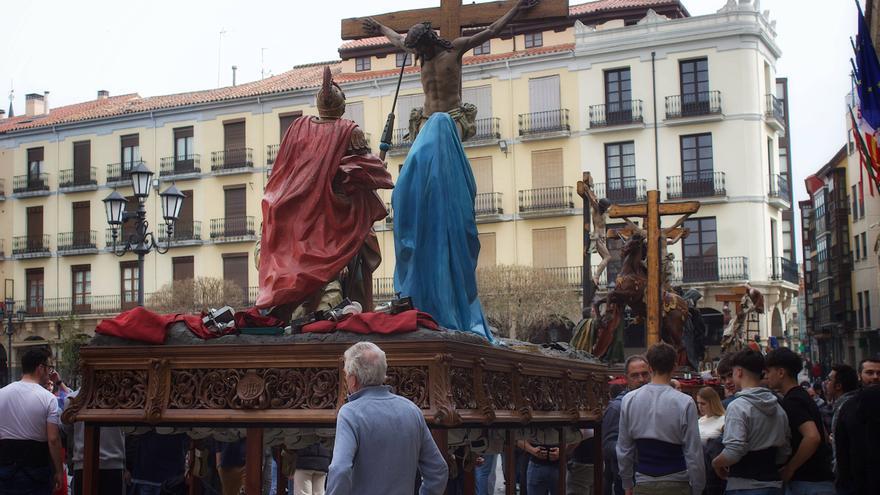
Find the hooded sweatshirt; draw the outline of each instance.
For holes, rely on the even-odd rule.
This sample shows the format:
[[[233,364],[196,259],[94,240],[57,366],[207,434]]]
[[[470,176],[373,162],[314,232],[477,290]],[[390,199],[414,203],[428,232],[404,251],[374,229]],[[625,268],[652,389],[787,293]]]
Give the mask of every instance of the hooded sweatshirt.
[[[740,490],[776,487],[781,488],[782,482],[777,469],[788,460],[790,453],[790,434],[787,417],[777,398],[769,389],[761,387],[745,388],[736,394],[737,400],[731,402],[726,412],[723,440],[724,448],[722,455],[733,463],[731,467],[726,490]]]

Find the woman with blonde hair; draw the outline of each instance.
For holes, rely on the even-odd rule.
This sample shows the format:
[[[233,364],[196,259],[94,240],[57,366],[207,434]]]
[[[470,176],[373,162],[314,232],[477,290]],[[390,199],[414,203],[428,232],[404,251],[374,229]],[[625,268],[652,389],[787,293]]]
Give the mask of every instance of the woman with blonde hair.
[[[698,423],[701,439],[704,444],[709,440],[721,436],[725,417],[725,410],[722,404],[719,396],[715,389],[707,386],[700,389],[697,395],[697,403],[700,416]]]

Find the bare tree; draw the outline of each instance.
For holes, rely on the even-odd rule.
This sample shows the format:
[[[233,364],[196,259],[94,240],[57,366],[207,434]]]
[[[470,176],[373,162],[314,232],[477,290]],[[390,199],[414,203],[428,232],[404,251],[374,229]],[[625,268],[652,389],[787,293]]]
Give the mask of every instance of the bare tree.
[[[563,317],[577,321],[580,314],[580,299],[576,283],[565,269],[546,269],[521,266],[502,265],[490,267],[479,268],[477,274],[479,292],[485,315],[490,323],[496,327],[502,336],[524,339],[530,339],[544,327],[555,324]]]
[[[236,309],[241,309],[245,299],[242,289],[232,281],[208,277],[198,277],[194,279],[179,280],[165,285],[151,296],[148,305],[153,310],[166,313],[197,313],[228,305]]]

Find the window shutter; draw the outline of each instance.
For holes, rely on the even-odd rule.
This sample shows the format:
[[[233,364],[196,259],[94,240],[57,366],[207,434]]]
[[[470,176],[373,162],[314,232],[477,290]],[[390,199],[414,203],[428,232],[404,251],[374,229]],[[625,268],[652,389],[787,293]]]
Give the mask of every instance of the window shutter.
[[[72,204],[73,216],[73,233],[84,233],[90,231],[90,201],[84,201],[82,202],[75,202]]]
[[[533,266],[539,268],[563,267],[567,265],[566,234],[566,229],[562,226],[561,228],[539,229],[532,230],[533,258]]]
[[[470,103],[475,105],[478,109],[477,118],[481,119],[493,117],[492,108],[492,99],[491,86],[486,85],[472,88],[462,88],[462,101],[465,103]]]
[[[223,275],[224,279],[236,283],[242,290],[244,296],[247,296],[248,282],[248,257],[247,253],[237,253],[233,254],[227,254],[223,255]]]
[[[182,226],[191,226],[193,219],[193,190],[185,190],[181,191],[185,197],[178,216],[178,223]]]
[[[413,108],[424,107],[424,94],[417,94],[415,95],[410,95],[400,96],[397,105],[397,112],[396,128],[408,128],[410,115]]]
[[[561,108],[560,97],[560,80],[558,75],[553,76],[530,79],[529,84],[530,112],[538,112],[554,110],[558,110]]]
[[[30,239],[34,239],[43,236],[43,206],[35,206],[26,208],[27,226],[27,235]]]
[[[494,192],[493,178],[492,159],[491,157],[470,158],[470,161],[477,187],[477,194]]]
[[[497,265],[496,256],[496,233],[482,233],[478,236],[481,246],[478,261],[478,268],[491,267]]]
[[[552,150],[532,151],[532,188],[538,189],[564,186],[563,173],[562,148]]]
[[[354,121],[362,129],[364,129],[364,106],[363,102],[354,102],[346,105],[346,110],[343,118]]]
[[[173,281],[177,281],[194,279],[194,256],[187,256],[185,257],[175,257],[172,259]]]
[[[280,130],[280,138],[279,142],[283,141],[284,136],[287,130],[294,121],[303,115],[301,111],[291,113],[282,115],[279,116]]]
[[[181,138],[193,137],[194,135],[192,126],[186,127],[174,129],[174,136],[175,140]]]
[[[121,147],[125,148],[128,147],[139,147],[139,134],[134,134],[132,135],[121,136]]]
[[[74,182],[77,184],[84,184],[90,182],[91,152],[90,141],[73,142],[73,166]]]
[[[246,190],[244,186],[240,187],[224,189],[225,203],[225,216],[227,219],[235,217],[240,218],[246,216]]]
[[[44,159],[44,148],[40,147],[38,148],[32,148],[27,150],[28,161],[29,163],[34,162],[42,162]]]
[[[246,148],[245,124],[244,120],[238,122],[224,123],[224,134],[225,150],[238,150]]]

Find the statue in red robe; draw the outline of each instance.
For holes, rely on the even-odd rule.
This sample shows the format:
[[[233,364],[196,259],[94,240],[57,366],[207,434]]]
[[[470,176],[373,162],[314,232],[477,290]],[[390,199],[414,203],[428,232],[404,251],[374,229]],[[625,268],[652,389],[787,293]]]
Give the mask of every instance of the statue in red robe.
[[[363,133],[354,122],[341,118],[345,110],[345,95],[332,78],[329,68],[325,68],[323,84],[317,95],[318,117],[303,117],[296,120],[285,133],[262,202],[263,221],[259,260],[259,295],[256,304],[257,308],[273,308],[272,314],[286,320],[299,308],[298,314],[327,308],[319,307],[327,285],[341,286],[344,296],[361,303],[365,310],[372,310],[372,272],[381,260],[375,235],[372,230],[373,223],[387,217],[387,210],[375,190],[393,188],[393,183],[384,163],[371,153]]]

